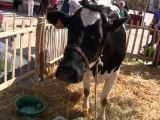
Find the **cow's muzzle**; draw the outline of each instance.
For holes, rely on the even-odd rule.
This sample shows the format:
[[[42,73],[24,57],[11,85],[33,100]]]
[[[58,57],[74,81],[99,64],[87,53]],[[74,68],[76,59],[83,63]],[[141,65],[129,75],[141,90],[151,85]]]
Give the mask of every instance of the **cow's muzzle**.
[[[82,74],[77,68],[73,67],[63,66],[64,67],[60,66],[57,68],[56,74],[56,78],[59,80],[71,83],[77,83],[81,81],[82,79]]]

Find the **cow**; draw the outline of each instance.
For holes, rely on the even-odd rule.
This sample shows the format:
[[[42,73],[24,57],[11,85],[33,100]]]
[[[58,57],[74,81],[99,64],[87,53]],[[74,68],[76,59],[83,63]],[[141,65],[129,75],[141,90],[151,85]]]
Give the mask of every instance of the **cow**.
[[[91,73],[94,76],[98,75],[98,82],[104,81],[104,86],[100,98],[99,113],[96,119],[99,120],[105,120],[105,106],[107,105],[107,101],[110,91],[118,76],[121,63],[124,59],[126,50],[126,34],[125,29],[123,25],[127,18],[119,18],[119,14],[110,7],[107,7],[106,12],[108,17],[106,22],[103,21],[100,12],[92,10],[88,8],[82,7],[72,15],[68,15],[60,11],[52,11],[47,13],[46,17],[49,23],[54,24],[55,28],[59,29],[68,28],[68,34],[67,43],[66,47],[64,51],[64,56],[57,68],[56,73],[56,79],[61,80],[71,83],[77,83],[83,81],[84,93],[84,99],[83,106],[85,109],[89,109],[89,95],[91,90],[90,87],[91,87],[89,77]],[[104,64],[98,64],[99,59]],[[97,70],[98,67],[98,72]]]

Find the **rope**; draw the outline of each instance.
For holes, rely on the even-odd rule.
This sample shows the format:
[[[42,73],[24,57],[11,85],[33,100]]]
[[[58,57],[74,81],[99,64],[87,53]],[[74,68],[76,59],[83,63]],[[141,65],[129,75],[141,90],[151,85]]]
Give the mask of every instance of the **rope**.
[[[96,69],[95,82],[95,120],[96,120],[97,116],[97,88],[98,74],[98,64],[99,66],[98,60],[96,64]]]
[[[102,66],[103,66],[103,61],[102,63],[100,56],[97,60],[96,65],[96,69],[95,82],[95,120],[96,120],[97,116],[97,89],[98,75],[98,69],[99,65]]]

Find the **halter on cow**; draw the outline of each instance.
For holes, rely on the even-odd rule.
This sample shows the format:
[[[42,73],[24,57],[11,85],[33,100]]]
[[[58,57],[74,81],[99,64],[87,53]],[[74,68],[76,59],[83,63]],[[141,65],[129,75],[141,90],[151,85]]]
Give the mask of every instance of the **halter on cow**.
[[[98,72],[100,81],[103,80],[105,81],[104,86],[100,98],[100,110],[98,115],[97,120],[105,120],[105,108],[107,101],[108,96],[111,89],[117,77],[119,72],[119,68],[125,56],[126,46],[126,35],[124,27],[121,25],[125,22],[126,18],[117,18],[118,14],[114,12],[117,16],[110,22],[108,21],[105,23],[102,21],[100,13],[86,8],[81,7],[73,16],[69,16],[62,12],[58,11],[52,11],[47,14],[47,18],[48,22],[53,24],[56,27],[60,20],[64,26],[68,28],[68,37],[67,44],[66,48],[64,52],[64,56],[57,69],[56,74],[57,79],[72,83],[77,83],[83,80],[85,100],[84,98],[84,106],[87,110],[89,107],[89,103],[90,83],[89,76],[91,71],[95,77],[95,73],[96,69],[95,65],[88,69],[89,65],[88,64],[92,63],[97,60],[100,56],[104,66],[99,66],[99,70]],[[106,13],[108,14],[108,20],[113,11],[111,9],[107,9]]]

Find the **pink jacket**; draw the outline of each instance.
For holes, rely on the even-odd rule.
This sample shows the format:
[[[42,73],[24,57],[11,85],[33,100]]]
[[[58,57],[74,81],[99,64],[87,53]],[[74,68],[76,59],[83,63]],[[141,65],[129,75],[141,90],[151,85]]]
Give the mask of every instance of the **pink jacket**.
[[[0,14],[0,24],[2,24],[3,20],[3,14]]]
[[[50,0],[50,4],[54,5],[57,4],[58,4],[59,0]]]

